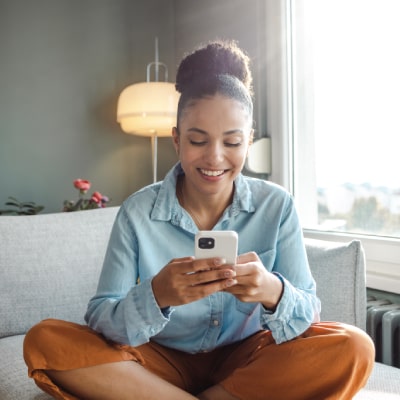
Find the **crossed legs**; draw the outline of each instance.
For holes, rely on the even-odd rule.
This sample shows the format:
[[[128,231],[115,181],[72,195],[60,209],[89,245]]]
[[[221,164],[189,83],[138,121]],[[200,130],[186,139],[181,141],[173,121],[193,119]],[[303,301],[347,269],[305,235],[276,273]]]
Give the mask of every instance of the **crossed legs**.
[[[373,344],[366,334],[356,328],[347,325],[327,323],[315,324],[299,338],[277,346],[269,332],[260,332],[239,343],[204,354],[187,354],[152,343],[135,348],[128,346],[120,346],[109,342],[86,327],[62,321],[46,320],[34,327],[27,335],[24,346],[24,354],[30,374],[41,388],[56,398],[68,400],[85,399],[175,399],[187,399],[218,400],[282,398],[287,399],[350,399],[364,385],[370,373],[374,359]]]

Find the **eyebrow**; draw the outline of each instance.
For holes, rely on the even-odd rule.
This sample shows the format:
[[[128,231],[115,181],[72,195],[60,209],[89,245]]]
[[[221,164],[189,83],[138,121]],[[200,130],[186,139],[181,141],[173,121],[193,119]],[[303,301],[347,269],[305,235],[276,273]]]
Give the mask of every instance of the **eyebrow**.
[[[232,129],[222,133],[224,134],[222,135],[228,135],[235,134],[239,133],[242,134],[244,133],[242,129]],[[202,134],[208,134],[208,132],[201,129],[199,128],[193,127],[188,129],[188,132],[194,132]]]

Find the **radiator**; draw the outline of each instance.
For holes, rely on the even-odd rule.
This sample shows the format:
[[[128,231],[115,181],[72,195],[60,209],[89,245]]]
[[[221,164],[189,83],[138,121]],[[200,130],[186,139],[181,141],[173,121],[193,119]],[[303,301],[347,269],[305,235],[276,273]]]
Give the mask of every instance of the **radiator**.
[[[400,304],[396,304],[392,303],[388,300],[382,299],[376,299],[372,297],[368,297],[367,306],[367,323],[366,330],[374,342],[376,351],[376,361],[381,362],[388,365],[395,366],[400,368]]]

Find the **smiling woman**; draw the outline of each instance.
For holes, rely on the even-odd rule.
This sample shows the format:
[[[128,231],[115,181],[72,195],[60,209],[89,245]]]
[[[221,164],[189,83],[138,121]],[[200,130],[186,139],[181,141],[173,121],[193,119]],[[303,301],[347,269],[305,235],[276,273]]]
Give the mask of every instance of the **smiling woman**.
[[[316,286],[309,267],[301,229],[292,198],[286,190],[263,180],[246,177],[241,173],[252,138],[252,100],[249,86],[251,81],[247,58],[234,42],[214,42],[187,55],[178,71],[177,88],[182,91],[177,126],[173,132],[174,145],[180,160],[162,181],[144,188],[131,196],[123,203],[115,220],[96,294],[91,298],[85,317],[88,327],[62,321],[43,321],[28,332],[25,342],[25,354],[30,374],[41,387],[60,398],[127,399],[264,399],[267,392],[289,400],[304,398],[351,398],[365,382],[373,365],[374,351],[372,342],[362,330],[342,324],[319,322],[320,302],[316,295]],[[203,228],[212,230],[236,231],[239,239],[239,254],[233,264],[222,257],[194,258],[194,237]],[[300,368],[305,362],[315,368]]]
[[[249,67],[249,58],[232,43],[228,51],[226,43],[215,42],[195,51],[180,64],[177,74],[176,86],[181,95],[178,107],[177,127],[173,131],[173,142],[181,163],[184,174],[179,178],[177,191],[181,203],[191,214],[200,229],[212,229],[220,218],[223,212],[232,200],[234,186],[233,181],[242,170],[248,151],[253,139],[252,118],[253,108],[251,94],[252,79]],[[210,59],[215,60],[211,64]]]

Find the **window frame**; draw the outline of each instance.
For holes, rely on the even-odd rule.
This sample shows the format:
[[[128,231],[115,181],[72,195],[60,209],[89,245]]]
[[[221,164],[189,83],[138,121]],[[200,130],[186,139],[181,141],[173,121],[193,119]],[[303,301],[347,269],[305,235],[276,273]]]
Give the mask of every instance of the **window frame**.
[[[302,154],[307,154],[307,163],[313,163],[313,155],[303,149],[299,150],[299,144],[307,142],[296,137],[295,124],[306,123],[310,121],[296,119],[295,106],[294,100],[297,94],[294,89],[292,83],[295,78],[292,63],[295,50],[292,45],[292,36],[294,32],[293,19],[301,13],[301,5],[304,0],[277,0],[266,2],[265,14],[266,36],[265,50],[267,67],[266,72],[266,97],[267,133],[271,136],[272,154],[272,172],[269,179],[281,185],[291,192],[297,201],[305,200],[313,183],[308,181],[297,173]],[[304,229],[304,237],[341,242],[347,242],[355,239],[361,241],[365,252],[366,266],[366,281],[369,288],[395,293],[400,293],[400,239],[377,236],[361,235],[308,229]],[[302,194],[301,187],[305,188]]]

